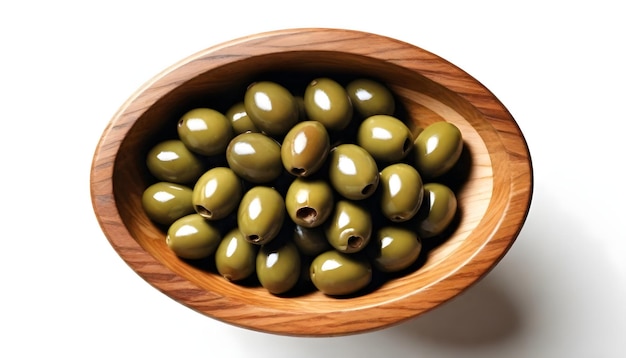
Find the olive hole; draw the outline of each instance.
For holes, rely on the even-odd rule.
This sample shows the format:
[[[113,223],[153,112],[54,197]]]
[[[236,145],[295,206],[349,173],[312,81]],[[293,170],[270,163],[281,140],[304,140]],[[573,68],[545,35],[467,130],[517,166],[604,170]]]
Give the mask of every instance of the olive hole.
[[[184,120],[182,119],[181,118],[178,122],[178,126],[181,127],[183,126]]]
[[[247,238],[248,241],[254,243],[258,243],[261,239],[262,238],[258,235],[254,234],[252,235],[248,235]]]
[[[369,195],[374,190],[375,186],[372,184],[368,184],[362,189],[361,194],[364,195]]]
[[[212,212],[204,207],[200,205],[197,205],[195,208],[196,212],[202,216],[206,218],[212,218]]]
[[[291,173],[297,176],[299,176],[304,175],[306,171],[305,170],[304,168],[292,168],[291,171]]]
[[[355,249],[357,249],[361,247],[363,243],[363,238],[359,236],[350,236],[348,239],[348,247]]]
[[[298,209],[296,213],[296,217],[301,220],[309,224],[311,224],[316,221],[317,216],[317,212],[314,208],[308,207],[303,207],[299,209]]]

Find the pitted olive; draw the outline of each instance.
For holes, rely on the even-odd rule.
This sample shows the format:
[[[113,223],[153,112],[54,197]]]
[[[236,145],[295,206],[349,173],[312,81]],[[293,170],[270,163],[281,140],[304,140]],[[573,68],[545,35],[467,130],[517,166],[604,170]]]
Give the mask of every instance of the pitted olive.
[[[357,136],[357,144],[366,150],[379,162],[393,163],[399,161],[404,158],[411,149],[413,144],[413,137],[411,132],[407,125],[399,119],[395,117],[387,115],[375,115],[367,118],[359,125]]]
[[[299,251],[292,241],[284,240],[286,241],[275,241],[261,246],[257,254],[256,263],[256,271],[259,281],[263,287],[273,294],[282,294],[292,289],[297,283],[301,275],[301,260]]]
[[[255,186],[245,193],[239,205],[238,210],[237,221],[239,229],[247,240],[255,244],[266,244],[273,240],[277,235],[282,227],[285,216],[285,205],[283,197],[274,188],[263,186]]]
[[[244,179],[253,183],[267,183],[277,178],[282,173],[283,169],[280,145],[273,138],[261,133],[246,132],[238,135],[232,139],[227,148],[226,155],[227,162],[230,168],[239,176]]]
[[[310,266],[310,273],[311,281],[317,289],[327,295],[334,296],[339,296],[353,294],[363,289],[369,285],[372,279],[372,269],[370,261],[364,256],[357,254],[347,254],[334,250],[330,250],[321,254],[314,258]]]
[[[371,238],[372,230],[372,219],[368,210],[364,207],[355,202],[347,200],[339,200],[336,204],[332,215],[328,220],[325,226],[325,231],[328,242],[337,250],[346,253],[354,253],[360,251],[366,247]]]
[[[243,101],[236,103],[229,108],[225,114],[228,119],[229,120],[233,130],[233,134],[236,135],[247,132],[261,132],[252,121],[248,115],[246,111],[245,106]]]
[[[428,183],[424,185],[424,197],[421,207],[416,216],[417,222],[417,231],[419,236],[424,239],[436,236],[444,232],[449,226],[455,217],[457,210],[457,199],[455,193],[446,185],[439,183]]]
[[[369,197],[375,192],[379,182],[379,174],[378,167],[373,157],[364,149],[356,144],[340,144],[331,150],[329,156],[329,180],[331,184],[336,191],[347,199],[356,200],[364,199]]]
[[[233,130],[230,122],[224,114],[212,108],[196,108],[187,112],[179,119],[177,129],[178,135],[181,141],[192,151],[199,154],[210,156],[224,153],[227,146],[233,135]]]
[[[224,218],[236,209],[243,194],[243,190],[241,180],[232,169],[225,167],[215,167],[204,173],[197,181],[193,189],[192,202],[197,213],[210,220],[216,220]]]
[[[180,139],[172,139],[160,142],[151,148],[148,152],[146,162],[149,172],[160,181],[164,181],[181,184],[192,184],[205,172],[205,165],[199,156],[195,153],[189,150],[185,144]]]
[[[443,175],[455,165],[461,154],[463,147],[463,139],[460,130],[452,123],[443,121],[439,121],[429,125],[417,136],[414,142],[414,157],[415,165],[422,176],[429,178],[434,178]]]
[[[384,115],[394,115],[395,109],[395,100],[391,91],[384,85],[380,82],[375,80],[364,78],[360,78],[354,80],[347,84],[346,89],[353,105],[354,109],[359,113],[362,118],[366,118],[375,115],[383,114]]]
[[[262,131],[270,135],[283,135],[297,123],[299,119],[299,106],[296,99],[287,88],[273,81],[260,81],[251,84],[247,89],[244,96],[244,104],[246,112],[256,127]]]
[[[192,213],[177,220],[169,226],[166,238],[166,243],[171,250],[178,256],[185,259],[200,259],[208,257],[214,253],[221,240],[221,235],[218,229],[203,217],[196,213]]]
[[[317,121],[305,121],[297,124],[287,133],[283,140],[281,148],[281,157],[284,168],[290,173],[295,176],[302,177],[307,177],[315,173],[324,163],[330,150],[330,141],[328,133],[324,125]]]
[[[194,213],[194,208],[192,202],[192,189],[186,186],[174,183],[166,182],[156,182],[145,189],[142,195],[142,206],[148,217],[155,222],[165,225],[170,225],[178,219],[186,215]]]
[[[331,78],[321,77],[313,80],[306,86],[304,94],[304,106],[308,119],[321,122],[329,131],[339,131],[347,127],[352,118],[353,110],[348,94],[343,86]]]
[[[377,230],[373,236],[372,243],[368,248],[372,257],[374,266],[381,271],[386,272],[397,272],[406,269],[417,261],[422,249],[422,243],[415,231],[404,227],[386,226]]]
[[[301,178],[296,178],[291,184],[288,189],[285,196],[285,202],[287,213],[295,224],[309,228],[320,226],[327,220],[334,208],[334,199],[332,189],[327,181],[318,179],[317,180]]]
[[[404,163],[396,163],[388,166],[383,169],[380,174],[380,189],[381,187],[380,204],[381,210],[385,217],[394,222],[401,222],[409,220],[414,217],[421,205],[424,192],[422,180],[418,171],[413,167]]]
[[[245,238],[239,229],[235,228],[230,231],[223,237],[218,246],[215,253],[215,262],[216,268],[220,275],[229,281],[240,281],[249,277],[255,272],[256,258],[259,246],[251,243]]]

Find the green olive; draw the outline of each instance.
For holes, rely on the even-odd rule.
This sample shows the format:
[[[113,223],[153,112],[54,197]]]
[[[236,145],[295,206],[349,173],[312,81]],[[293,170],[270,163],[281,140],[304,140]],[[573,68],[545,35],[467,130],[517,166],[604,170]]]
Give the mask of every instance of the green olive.
[[[272,81],[259,81],[251,84],[246,90],[244,97],[244,104],[246,112],[256,127],[262,131],[270,135],[283,135],[296,124],[299,118],[299,108],[296,98],[292,95],[288,89],[277,83]]]
[[[213,226],[203,217],[196,212],[180,218],[170,225],[167,232],[166,241],[167,246],[179,257],[186,259],[200,259],[208,257],[214,253],[221,240],[221,236],[219,230]]]
[[[271,187],[261,186],[255,186],[245,193],[239,205],[237,217],[237,221],[239,229],[247,240],[255,244],[266,244],[273,240],[278,234],[282,227],[285,216],[285,203],[283,198],[280,193]]]
[[[317,227],[324,223],[330,215],[334,206],[334,199],[332,189],[326,180],[318,179],[315,180],[302,178],[296,178],[289,187],[285,195],[285,202],[287,213],[295,224],[309,228]]]
[[[393,115],[395,111],[395,100],[391,91],[384,85],[380,82],[370,79],[364,78],[360,78],[352,81],[346,85],[347,92],[356,111],[364,118],[379,114],[388,115]]]
[[[452,123],[443,121],[439,121],[429,125],[417,136],[414,142],[414,154],[415,166],[423,177],[434,178],[442,175],[451,169],[457,162],[461,154],[463,147],[463,139],[460,130]]]
[[[418,171],[410,165],[403,163],[396,163],[388,166],[383,169],[380,174],[380,185],[381,189],[380,204],[383,215],[390,220],[394,222],[401,222],[406,221],[414,217],[421,205],[424,193],[422,180]]]
[[[347,127],[352,118],[353,110],[349,97],[344,87],[336,81],[329,78],[321,77],[313,80],[306,86],[304,94],[304,105],[308,120],[313,120],[321,122],[329,131],[339,131]]]
[[[457,200],[454,192],[447,186],[442,183],[432,183],[424,184],[424,198],[421,207],[416,216],[417,224],[417,232],[420,238],[424,239],[439,235],[447,229],[455,217],[457,210]]]
[[[194,208],[192,202],[192,189],[186,186],[174,183],[166,182],[158,182],[151,185],[145,189],[142,195],[142,206],[147,216],[152,220],[157,223],[165,225],[170,225],[178,219],[186,215],[194,213]]]
[[[353,253],[358,252],[365,248],[371,239],[372,229],[372,218],[369,211],[364,207],[355,202],[347,200],[339,200],[336,204],[332,214],[325,226],[325,233],[328,241],[336,250],[346,253]]]
[[[399,119],[395,117],[387,115],[374,115],[367,118],[360,124],[357,134],[357,144],[369,152],[376,160],[389,163],[399,161],[405,157],[412,147],[413,143],[413,137],[411,132],[407,125]]]
[[[231,106],[226,112],[226,116],[230,122],[233,129],[234,135],[235,135],[247,132],[261,132],[252,121],[246,112],[244,102],[240,101]]]
[[[217,167],[210,169],[201,176],[196,183],[193,189],[192,201],[195,211],[207,219],[214,220],[218,220],[224,218],[236,209],[243,194],[243,190],[241,180],[232,169],[225,167]]]
[[[233,135],[233,130],[229,120],[225,115],[218,111],[210,108],[196,108],[187,112],[179,119],[177,129],[178,135],[181,141],[192,151],[199,154],[210,156],[224,153],[227,146]]]
[[[251,243],[247,241],[239,229],[235,228],[228,232],[221,240],[215,252],[214,256],[216,268],[220,275],[229,281],[240,281],[249,277],[255,272],[256,258],[259,246]]]
[[[254,183],[267,183],[277,178],[283,172],[283,165],[281,159],[281,151],[280,144],[270,137],[261,133],[246,132],[238,135],[232,139],[227,148],[226,155],[227,162],[230,168],[239,176],[244,179]]]
[[[332,149],[329,154],[329,180],[334,189],[341,195],[347,199],[356,200],[364,199],[369,197],[375,192],[379,182],[379,174],[377,165],[374,159],[366,150],[359,146],[354,144],[347,143],[341,144]]]
[[[286,135],[283,140],[281,148],[281,157],[284,168],[290,173],[295,176],[302,177],[306,177],[316,172],[324,163],[330,150],[330,141],[328,133],[324,125],[317,121],[304,121],[295,125]]]
[[[321,254],[314,258],[310,266],[310,273],[311,281],[318,290],[327,295],[334,296],[353,294],[367,287],[370,283],[372,279],[372,270],[371,263],[364,256],[356,254],[347,254],[339,252],[335,250],[330,250]]]
[[[261,246],[256,258],[256,271],[260,284],[269,292],[273,294],[282,294],[292,289],[297,283],[301,275],[301,260],[299,251],[292,241],[286,240],[281,242],[275,241]]]
[[[372,261],[375,267],[381,271],[386,272],[397,272],[407,268],[417,261],[422,249],[422,245],[421,241],[414,230],[402,227],[387,226],[381,228],[375,232],[370,246],[372,257]]]
[[[160,181],[164,181],[181,184],[190,184],[195,182],[204,172],[206,166],[197,154],[189,150],[181,140],[175,139],[170,139],[158,143],[149,150],[146,161],[147,167],[150,173]]]
[[[293,233],[293,241],[303,255],[308,256],[316,256],[332,248],[328,242],[322,227],[309,228],[297,225],[295,225]]]

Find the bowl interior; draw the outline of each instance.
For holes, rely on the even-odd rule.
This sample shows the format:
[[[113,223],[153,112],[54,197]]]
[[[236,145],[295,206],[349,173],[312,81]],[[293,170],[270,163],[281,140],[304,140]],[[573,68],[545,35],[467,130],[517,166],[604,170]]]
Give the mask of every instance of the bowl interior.
[[[214,318],[252,329],[293,335],[334,335],[376,329],[408,319],[428,310],[460,293],[488,272],[501,258],[513,242],[525,217],[529,202],[530,169],[527,151],[521,138],[522,167],[527,180],[520,186],[515,183],[511,173],[520,167],[511,158],[511,145],[502,128],[515,132],[518,128],[504,107],[479,83],[451,64],[411,45],[374,36],[369,39],[377,39],[409,52],[399,61],[373,56],[365,50],[357,51],[338,46],[331,48],[309,45],[288,46],[277,52],[242,50],[251,49],[256,38],[200,53],[166,71],[131,98],[120,111],[100,143],[101,148],[116,133],[116,141],[100,153],[100,158],[111,157],[111,221],[121,220],[113,229],[100,214],[101,225],[114,247],[135,271],[160,290],[189,307]],[[439,180],[449,184],[457,194],[459,209],[455,224],[446,240],[427,244],[427,253],[414,270],[392,279],[375,282],[365,294],[342,298],[330,298],[316,291],[299,292],[288,297],[278,297],[255,285],[235,284],[226,281],[208,265],[191,264],[177,258],[166,246],[164,229],[151,222],[141,208],[141,193],[154,181],[145,167],[146,152],[160,140],[176,137],[176,123],[182,114],[193,107],[206,106],[225,112],[232,104],[242,99],[246,86],[256,80],[269,79],[285,84],[288,88],[303,89],[308,81],[317,76],[327,76],[342,80],[359,77],[374,78],[388,85],[396,96],[400,117],[407,121],[415,132],[436,121],[448,121],[458,126],[464,136],[464,150],[460,162],[451,173]],[[525,192],[516,215],[511,220],[511,202],[519,192]],[[215,60],[225,53],[240,54],[229,60]],[[430,64],[411,57],[415,54],[430,59]],[[101,210],[94,191],[96,213]],[[522,135],[514,133],[516,144]],[[311,324],[312,317],[319,323]]]

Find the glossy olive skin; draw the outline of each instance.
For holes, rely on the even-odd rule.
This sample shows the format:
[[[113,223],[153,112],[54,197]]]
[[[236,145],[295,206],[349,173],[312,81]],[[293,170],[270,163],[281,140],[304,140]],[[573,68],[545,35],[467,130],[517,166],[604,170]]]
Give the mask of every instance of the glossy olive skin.
[[[214,167],[205,172],[198,180],[194,186],[193,191],[192,202],[197,213],[210,220],[218,220],[224,218],[236,209],[243,195],[243,188],[241,180],[232,169],[225,167]]]
[[[405,163],[395,163],[384,168],[380,173],[380,204],[383,215],[390,220],[394,222],[402,222],[407,221],[414,217],[421,205],[424,193],[423,184],[420,174],[414,167]]]
[[[458,208],[458,203],[455,193],[446,185],[439,183],[428,183],[424,185],[424,198],[421,207],[416,216],[417,226],[417,232],[420,238],[424,239],[433,237],[439,235],[445,231],[454,219]]]
[[[219,274],[227,280],[234,282],[243,280],[255,273],[256,262],[256,258],[259,246],[251,243],[247,241],[239,229],[236,228],[231,230],[222,238],[215,252],[214,257],[216,268]]]
[[[151,148],[147,154],[146,163],[148,169],[151,174],[160,181],[164,181],[181,184],[193,184],[204,172],[206,167],[199,155],[189,150],[181,140],[175,139],[161,141]]]
[[[177,127],[177,132],[180,139],[191,151],[203,155],[210,156],[224,153],[227,146],[233,136],[233,130],[229,120],[223,113],[211,108],[196,108],[187,112],[179,119]]]
[[[399,119],[395,117],[387,115],[374,115],[367,118],[360,124],[357,134],[357,144],[369,152],[377,161],[390,163],[399,161],[405,157],[412,148],[413,142],[413,137],[411,132],[407,125]]]
[[[395,100],[391,91],[384,85],[380,82],[370,79],[364,78],[360,78],[349,82],[346,86],[346,90],[351,100],[351,102],[355,110],[363,119],[374,115],[393,115],[395,111]]]
[[[283,135],[299,121],[299,107],[296,99],[288,89],[277,83],[272,81],[259,81],[251,84],[247,89],[244,95],[244,104],[246,112],[256,127],[262,131],[270,135]]]
[[[353,253],[358,252],[364,249],[370,241],[373,229],[372,224],[372,219],[369,210],[355,202],[347,200],[338,200],[332,214],[325,226],[325,233],[328,241],[336,250],[346,253]]]
[[[374,267],[383,272],[397,272],[406,269],[417,261],[422,249],[422,243],[415,231],[404,227],[386,226],[376,231],[373,237],[372,242],[368,248],[371,254]]]
[[[353,108],[348,94],[343,86],[332,78],[321,77],[313,80],[306,86],[303,98],[305,111],[309,120],[319,121],[330,131],[339,131],[347,127],[352,118],[353,112]]]
[[[221,235],[218,229],[203,217],[196,213],[192,213],[177,220],[169,226],[166,238],[166,244],[178,257],[186,259],[200,259],[205,258],[213,254],[221,241]]]
[[[292,241],[287,240],[279,242],[275,241],[269,244],[262,245],[257,255],[256,262],[256,273],[259,281],[263,287],[273,294],[282,294],[292,289],[297,283],[301,275],[301,260],[299,251]]]
[[[461,154],[463,147],[463,139],[460,130],[454,124],[444,121],[440,121],[429,125],[417,136],[414,142],[414,159],[416,167],[422,176],[432,178],[438,177],[449,171],[457,162]]]
[[[328,250],[332,249],[326,238],[325,233],[322,227],[308,228],[297,225],[294,227],[292,239],[294,243],[303,255],[314,257]]]
[[[282,173],[283,169],[280,144],[270,137],[261,133],[246,132],[238,135],[232,139],[227,148],[226,153],[226,157],[228,165],[237,175],[244,179],[253,183],[267,183],[277,178]]]
[[[317,227],[321,225],[327,220],[334,208],[334,198],[332,189],[330,185],[326,180],[320,179],[312,180],[301,178],[296,178],[290,185],[285,195],[285,204],[287,212],[289,216],[295,224],[308,228]]]
[[[270,187],[262,186],[255,186],[245,193],[239,205],[237,213],[237,221],[239,229],[247,240],[255,244],[266,244],[273,240],[279,233],[286,215],[285,204],[284,199],[278,191]]]
[[[281,157],[284,168],[290,173],[295,176],[302,177],[307,177],[317,172],[324,163],[330,150],[330,142],[329,135],[324,125],[317,121],[304,121],[295,125],[286,135],[283,140],[281,147]]]
[[[367,287],[372,279],[372,268],[371,264],[367,258],[361,255],[355,254],[347,254],[339,252],[335,250],[329,250],[315,257],[311,263],[310,268],[310,273],[311,281],[318,290],[327,295],[334,296],[340,296],[352,294]]]
[[[375,192],[379,182],[379,174],[378,167],[373,157],[364,149],[358,145],[346,143],[348,144],[341,144],[330,150],[328,161],[329,161],[328,174],[330,183],[339,194],[348,199],[355,200],[361,200],[369,197]]]
[[[228,119],[231,125],[234,135],[236,135],[247,132],[261,132],[252,121],[246,112],[244,102],[240,101],[231,106],[226,112],[225,115]]]
[[[146,188],[142,194],[142,206],[147,216],[154,222],[165,225],[170,225],[178,219],[184,216],[195,212],[192,202],[192,189],[186,186],[179,184],[167,182],[157,182]]]

